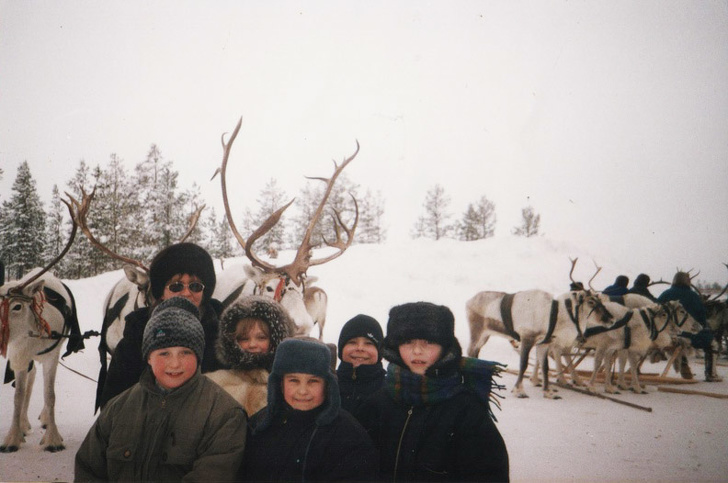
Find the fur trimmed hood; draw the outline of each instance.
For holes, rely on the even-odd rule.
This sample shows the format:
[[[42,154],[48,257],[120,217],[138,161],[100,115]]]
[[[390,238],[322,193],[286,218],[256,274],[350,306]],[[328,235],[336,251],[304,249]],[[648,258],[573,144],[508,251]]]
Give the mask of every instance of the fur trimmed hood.
[[[293,335],[295,331],[295,325],[285,308],[269,297],[254,295],[240,298],[223,312],[220,323],[218,339],[216,345],[216,353],[218,360],[226,366],[237,370],[264,369],[271,370],[276,348],[284,339]],[[265,354],[253,354],[242,350],[235,340],[235,332],[237,324],[242,318],[254,318],[262,320],[270,328],[271,344],[271,350]]]

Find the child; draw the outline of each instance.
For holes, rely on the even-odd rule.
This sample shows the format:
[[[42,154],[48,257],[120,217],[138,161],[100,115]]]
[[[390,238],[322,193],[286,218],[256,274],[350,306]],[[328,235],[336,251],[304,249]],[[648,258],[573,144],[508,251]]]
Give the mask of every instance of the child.
[[[349,413],[340,409],[339,391],[335,375],[331,369],[331,357],[329,348],[319,341],[309,338],[285,339],[278,347],[268,383],[268,405],[251,418],[245,455],[240,478],[249,481],[359,481],[376,479],[378,472],[378,454],[365,431]]]
[[[338,342],[338,355],[341,360],[337,370],[338,381],[340,390],[342,408],[348,411],[356,417],[359,408],[364,399],[384,385],[384,371],[379,350],[383,337],[382,328],[377,320],[367,315],[359,314],[347,322],[342,328]]]
[[[294,333],[295,325],[283,307],[272,299],[268,297],[254,295],[241,298],[222,313],[217,346],[217,357],[222,364],[229,368],[205,374],[233,396],[243,407],[248,415],[253,415],[267,404],[267,383],[277,346],[286,338]]]
[[[508,455],[505,444],[492,419],[489,407],[493,373],[498,371],[496,364],[461,356],[461,348],[454,334],[454,316],[448,308],[425,302],[416,302],[393,307],[390,311],[386,337],[383,343],[383,357],[390,361],[385,378],[385,386],[365,401],[361,409],[360,419],[380,451],[382,479],[389,481],[507,481],[509,477]]]
[[[75,459],[75,481],[119,480],[130,481],[179,481],[183,480],[212,481],[232,481],[242,460],[246,435],[246,415],[238,403],[221,388],[200,373],[200,364],[205,346],[205,335],[194,304],[182,297],[175,297],[164,301],[156,307],[145,329],[142,344],[142,354],[148,365],[137,384],[109,401],[81,444]]]

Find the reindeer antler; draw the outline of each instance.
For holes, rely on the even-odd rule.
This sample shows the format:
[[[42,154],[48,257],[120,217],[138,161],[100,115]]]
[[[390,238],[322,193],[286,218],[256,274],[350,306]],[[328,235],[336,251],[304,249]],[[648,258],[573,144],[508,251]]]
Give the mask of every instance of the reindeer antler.
[[[67,203],[74,224],[81,228],[82,231],[93,245],[113,258],[138,267],[149,273],[149,269],[139,261],[117,254],[101,243],[96,239],[87,224],[87,217],[89,208],[95,194],[96,186],[88,195],[82,187],[81,189],[82,195],[82,199],[81,203],[68,193],[66,193],[71,202],[71,206]]]
[[[189,222],[189,227],[187,231],[180,240],[179,243],[183,242],[191,235],[195,228],[198,222],[202,212],[206,206],[204,203],[202,206],[198,208],[190,215]]]
[[[593,291],[597,290],[592,287],[591,283],[602,269],[602,267],[598,266],[595,260],[593,260],[593,262],[596,268],[596,270],[593,276],[589,279],[588,284],[589,288]]]
[[[72,222],[72,230],[67,243],[63,250],[40,271],[25,281],[20,285],[13,287],[10,291],[11,293],[20,294],[25,287],[39,278],[62,259],[70,249],[74,241],[78,229],[78,225],[74,219],[71,205],[66,200],[60,199],[67,206]],[[73,201],[73,200],[69,194],[69,198]]]

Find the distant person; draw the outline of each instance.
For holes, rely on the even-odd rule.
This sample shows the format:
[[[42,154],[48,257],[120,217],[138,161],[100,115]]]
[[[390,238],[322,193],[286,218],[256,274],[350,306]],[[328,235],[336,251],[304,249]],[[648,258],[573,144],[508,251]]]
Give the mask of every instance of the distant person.
[[[382,328],[377,320],[367,315],[358,314],[344,324],[340,333],[338,344],[338,355],[341,361],[336,371],[340,391],[342,408],[348,411],[356,417],[359,408],[365,399],[383,386],[385,371],[382,364],[382,357],[380,351],[383,338]]]
[[[302,481],[372,481],[376,479],[379,467],[377,451],[367,433],[351,414],[341,408],[337,379],[331,368],[331,353],[329,347],[317,340],[308,337],[286,339],[278,346],[268,384],[268,405],[250,419],[244,462],[238,478],[243,481]]]
[[[615,282],[611,285],[605,288],[602,292],[605,295],[617,297],[618,296],[623,296],[629,292],[628,288],[629,280],[628,276],[622,275],[616,276]]]
[[[425,302],[417,302],[395,306],[390,310],[386,336],[383,343],[383,357],[389,361],[384,387],[367,399],[361,407],[361,420],[380,452],[381,466],[380,481],[509,481],[509,460],[505,443],[493,420],[489,407],[496,365],[490,362],[462,356],[460,346],[454,334],[454,317],[449,308]]]
[[[657,298],[652,295],[648,288],[650,283],[650,278],[647,274],[641,273],[635,278],[632,288],[629,289],[629,293],[637,294],[649,298],[652,302],[657,302]]]
[[[96,408],[102,407],[112,398],[135,384],[139,379],[147,364],[142,355],[142,342],[144,331],[155,305],[172,297],[185,297],[196,307],[205,335],[205,351],[201,359],[201,369],[203,373],[223,368],[215,356],[215,344],[218,333],[219,315],[223,306],[217,300],[211,299],[217,282],[212,259],[206,250],[192,243],[178,243],[161,250],[152,261],[149,272],[152,297],[155,301],[152,307],[142,307],[126,316],[123,337],[118,343],[108,369],[108,373],[101,370],[98,383]]]
[[[147,363],[139,382],[105,405],[96,421],[88,432],[75,457],[75,481],[233,481],[243,458],[246,436],[246,416],[241,406],[219,386],[201,374],[199,365],[205,349],[205,336],[202,326],[194,313],[197,309],[188,299],[174,297],[160,303],[153,312],[144,332],[142,344],[142,356]]]
[[[206,375],[222,387],[243,406],[247,414],[251,416],[267,405],[267,385],[275,354],[276,349],[281,342],[295,332],[295,324],[283,306],[268,296],[250,295],[239,299],[224,311],[221,318],[216,350],[219,361],[229,368],[206,373]]]
[[[706,382],[721,382],[722,378],[717,373],[715,367],[715,361],[717,354],[713,347],[715,343],[713,334],[707,323],[706,310],[700,295],[691,288],[691,281],[688,273],[679,271],[674,276],[671,287],[664,291],[657,299],[661,304],[673,300],[678,300],[689,314],[700,323],[703,328],[698,334],[682,333],[681,336],[689,338],[693,347],[704,351],[705,368],[704,373]],[[687,358],[682,356],[680,370],[684,378],[692,378],[692,374],[687,366]]]

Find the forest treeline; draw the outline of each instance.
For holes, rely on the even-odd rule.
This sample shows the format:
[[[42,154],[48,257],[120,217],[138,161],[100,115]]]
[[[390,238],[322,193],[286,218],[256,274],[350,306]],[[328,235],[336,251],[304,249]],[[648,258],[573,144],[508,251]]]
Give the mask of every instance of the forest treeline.
[[[27,160],[20,163],[11,192],[0,197],[0,257],[10,278],[18,278],[34,267],[41,266],[60,252],[68,239],[72,225],[64,200],[69,195],[80,201],[84,193],[95,193],[87,222],[95,237],[113,252],[146,264],[161,249],[180,240],[188,230],[191,215],[206,203],[196,182],[190,187],[181,186],[172,160],[165,159],[157,145],[152,144],[146,157],[129,172],[124,161],[115,154],[111,154],[107,164],[91,166],[81,159],[72,178],[62,188],[54,184],[48,206],[42,202]],[[485,196],[468,205],[460,217],[456,218],[450,210],[450,199],[442,185],[436,184],[428,190],[423,202],[422,215],[412,224],[411,237],[436,239],[451,238],[467,241],[483,239],[494,235],[496,220],[495,204]],[[315,227],[311,242],[323,245],[323,240],[336,240],[333,217],[334,209],[348,226],[354,222],[355,207],[352,197],[357,200],[359,219],[354,243],[381,243],[386,240],[385,201],[380,192],[362,188],[342,173],[333,188],[324,214]],[[294,204],[268,233],[257,242],[256,250],[269,252],[298,247],[327,186],[320,181],[311,179],[296,196]],[[203,210],[196,226],[187,239],[205,247],[215,259],[239,256],[244,253],[232,233],[226,215],[210,207]],[[119,263],[93,246],[80,231],[69,252],[56,267],[59,276],[72,279],[92,276],[119,268]],[[255,210],[247,208],[233,214],[235,226],[246,237],[274,212],[291,199],[272,177],[258,193]],[[516,235],[529,237],[539,234],[540,216],[529,206],[522,210],[521,224],[511,230]],[[6,174],[0,168],[0,180]]]

